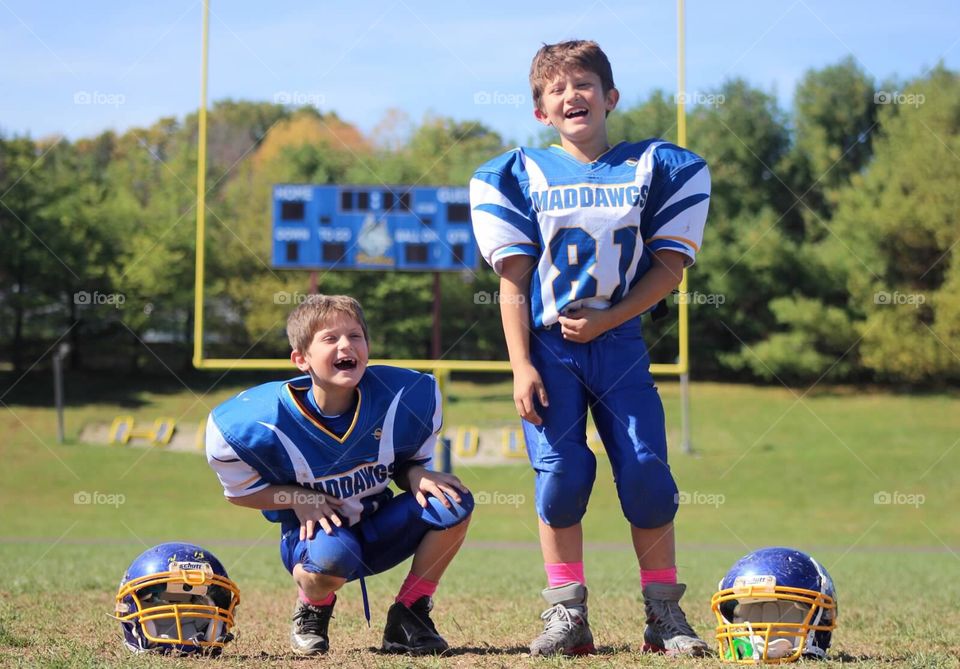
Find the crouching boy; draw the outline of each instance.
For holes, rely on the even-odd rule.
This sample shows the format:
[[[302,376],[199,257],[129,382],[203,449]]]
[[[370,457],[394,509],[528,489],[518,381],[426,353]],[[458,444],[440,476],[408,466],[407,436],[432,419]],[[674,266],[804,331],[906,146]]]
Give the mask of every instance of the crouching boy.
[[[432,599],[442,575],[464,540],[474,500],[467,488],[453,475],[429,470],[441,424],[441,399],[436,378],[410,370],[384,366],[368,367],[368,332],[360,304],[350,297],[314,295],[295,309],[288,318],[287,331],[292,348],[291,361],[304,375],[290,380],[267,383],[245,391],[214,409],[207,424],[206,447],[208,462],[215,471],[230,503],[262,511],[267,520],[281,524],[280,557],[299,589],[293,617],[290,646],[297,655],[315,655],[329,650],[328,629],[339,589],[348,582],[386,571],[413,556],[411,569],[388,613],[383,639],[384,651],[422,654],[443,652],[449,647],[431,620]],[[395,496],[387,486],[392,481],[404,492]]]

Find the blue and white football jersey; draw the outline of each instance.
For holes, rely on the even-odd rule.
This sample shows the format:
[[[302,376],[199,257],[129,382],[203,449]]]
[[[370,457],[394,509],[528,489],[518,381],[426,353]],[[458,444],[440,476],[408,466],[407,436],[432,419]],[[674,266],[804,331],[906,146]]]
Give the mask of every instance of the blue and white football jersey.
[[[398,467],[414,463],[428,465],[432,459],[441,423],[442,404],[436,379],[430,375],[390,366],[370,366],[365,372],[358,386],[358,398],[351,422],[343,435],[334,434],[317,418],[310,405],[311,380],[308,375],[287,381],[267,383],[245,391],[215,408],[208,421],[206,435],[207,460],[218,476],[227,497],[241,497],[274,485],[298,485],[345,501],[338,512],[351,525],[359,521],[366,507],[385,492]],[[294,511],[263,511],[268,520],[285,523],[298,523]]]
[[[553,325],[561,313],[584,306],[604,309],[619,301],[651,266],[653,253],[666,248],[687,255],[687,265],[692,264],[701,244],[710,191],[710,177],[705,161],[694,153],[659,139],[635,143],[620,143],[591,163],[582,163],[557,145],[546,149],[516,148],[479,167],[469,185],[474,231],[483,256],[499,275],[503,259],[512,255],[528,255],[539,259],[530,289],[532,319],[535,327]]]

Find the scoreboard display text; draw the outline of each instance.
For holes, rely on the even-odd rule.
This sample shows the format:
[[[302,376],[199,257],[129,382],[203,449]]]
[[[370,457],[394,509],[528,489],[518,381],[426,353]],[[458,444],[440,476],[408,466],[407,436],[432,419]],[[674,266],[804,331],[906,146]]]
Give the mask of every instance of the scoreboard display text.
[[[273,188],[273,267],[285,269],[383,269],[445,271],[459,271],[476,268],[479,254],[470,223],[469,190],[465,187],[427,187],[340,185],[304,185],[282,184]]]

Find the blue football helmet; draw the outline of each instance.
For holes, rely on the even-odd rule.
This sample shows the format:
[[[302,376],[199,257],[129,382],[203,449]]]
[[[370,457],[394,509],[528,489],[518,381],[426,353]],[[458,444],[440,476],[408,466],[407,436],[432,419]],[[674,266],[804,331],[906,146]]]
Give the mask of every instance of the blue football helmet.
[[[239,602],[240,593],[220,562],[212,553],[196,545],[185,543],[164,543],[149,549],[135,559],[122,578],[116,598],[115,618],[121,622],[126,646],[136,652],[153,651],[162,653],[219,655],[224,645],[233,639],[234,610]]]
[[[717,619],[716,637],[721,661],[749,664],[791,662],[803,657],[825,658],[837,621],[837,599],[833,581],[823,566],[810,556],[798,550],[781,547],[769,547],[752,552],[736,562],[720,583],[711,603]]]

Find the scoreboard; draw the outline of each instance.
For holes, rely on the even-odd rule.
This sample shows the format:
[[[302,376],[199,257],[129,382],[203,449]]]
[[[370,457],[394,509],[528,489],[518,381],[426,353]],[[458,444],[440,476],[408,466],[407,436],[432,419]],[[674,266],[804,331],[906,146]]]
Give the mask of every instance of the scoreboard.
[[[462,187],[279,184],[273,187],[273,229],[272,267],[284,269],[387,269],[433,271],[458,271],[477,268],[479,253],[470,222],[469,189]]]

